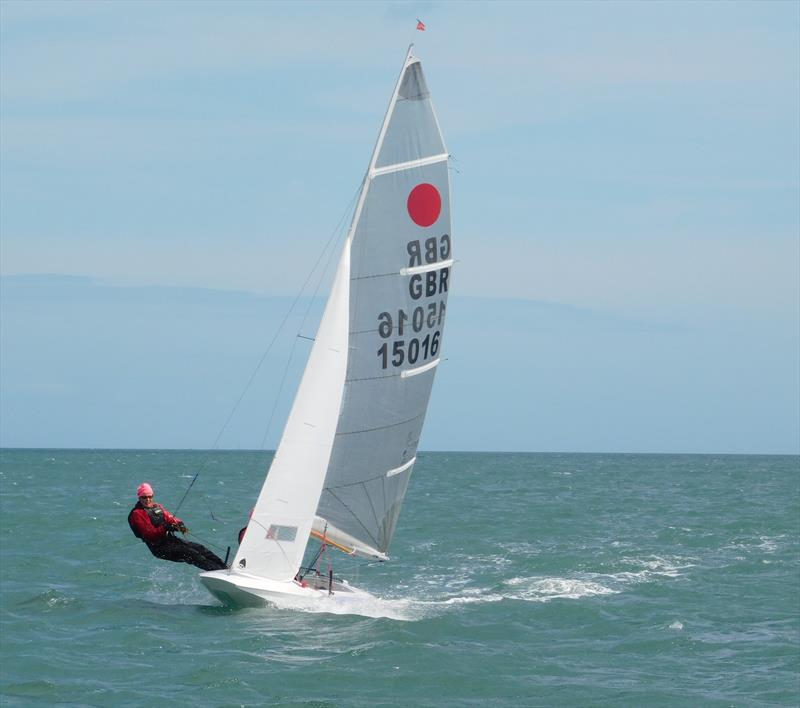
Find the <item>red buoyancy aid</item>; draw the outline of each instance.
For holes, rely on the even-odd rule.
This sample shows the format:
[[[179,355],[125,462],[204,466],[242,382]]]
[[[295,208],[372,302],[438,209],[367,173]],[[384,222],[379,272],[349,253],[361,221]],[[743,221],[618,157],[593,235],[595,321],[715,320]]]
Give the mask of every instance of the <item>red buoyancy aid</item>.
[[[155,503],[146,508],[141,502],[138,502],[129,514],[128,519],[129,526],[134,534],[146,543],[158,542],[166,537],[170,531],[182,523],[180,519],[176,518],[159,504]]]

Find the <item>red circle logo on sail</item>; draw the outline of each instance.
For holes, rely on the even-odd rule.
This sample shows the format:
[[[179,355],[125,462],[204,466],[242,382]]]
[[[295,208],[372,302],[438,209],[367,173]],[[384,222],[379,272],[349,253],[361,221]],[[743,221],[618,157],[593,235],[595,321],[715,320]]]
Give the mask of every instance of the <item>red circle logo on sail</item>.
[[[408,212],[412,220],[418,225],[422,227],[427,227],[435,223],[441,212],[441,197],[439,192],[433,184],[426,183],[422,183],[414,187],[408,196],[407,205]]]

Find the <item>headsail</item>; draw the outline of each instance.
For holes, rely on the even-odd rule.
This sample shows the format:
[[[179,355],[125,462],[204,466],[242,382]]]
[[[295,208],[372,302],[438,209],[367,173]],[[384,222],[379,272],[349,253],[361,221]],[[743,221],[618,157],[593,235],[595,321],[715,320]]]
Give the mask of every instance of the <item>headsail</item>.
[[[349,240],[345,245],[332,288],[302,379],[268,475],[252,513],[245,536],[232,563],[232,570],[276,580],[292,580],[300,566],[308,541],[320,492],[331,451],[344,381],[347,357],[347,323],[349,279]]]
[[[448,157],[419,60],[409,52],[378,139],[351,232],[349,331],[349,353],[343,398],[330,461],[317,513],[316,530],[358,553],[382,558],[386,557],[416,457],[416,453],[441,348],[452,261]]]

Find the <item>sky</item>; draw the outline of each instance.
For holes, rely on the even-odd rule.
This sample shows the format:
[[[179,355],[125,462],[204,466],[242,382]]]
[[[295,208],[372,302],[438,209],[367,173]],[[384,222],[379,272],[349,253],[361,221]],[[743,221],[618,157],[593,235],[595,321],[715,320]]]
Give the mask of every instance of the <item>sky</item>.
[[[276,344],[248,388],[247,384],[283,316],[357,191],[409,41],[415,42],[452,159],[454,273],[444,352],[421,445],[422,449],[597,452],[800,453],[800,3],[794,2],[495,2],[295,3],[225,2],[4,2],[0,2],[0,445],[18,447],[274,448],[307,350],[290,336]],[[295,355],[281,383],[292,343]],[[309,337],[314,326],[294,324]]]

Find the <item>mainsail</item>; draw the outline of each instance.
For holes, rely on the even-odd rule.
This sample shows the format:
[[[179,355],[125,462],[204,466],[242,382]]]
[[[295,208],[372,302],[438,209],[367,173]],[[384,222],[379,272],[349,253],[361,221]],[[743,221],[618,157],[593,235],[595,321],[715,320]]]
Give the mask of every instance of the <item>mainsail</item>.
[[[420,63],[409,50],[376,144],[340,261],[329,300],[284,432],[242,543],[233,562],[232,570],[278,580],[290,580],[297,573],[311,532],[350,552],[385,559],[411,474],[441,348],[452,261],[450,221],[448,158]]]
[[[386,557],[411,474],[441,348],[452,258],[450,223],[448,157],[419,60],[409,54],[377,143],[352,231],[349,324],[349,356],[343,397],[331,458],[317,512],[317,530],[339,543],[367,556]]]

